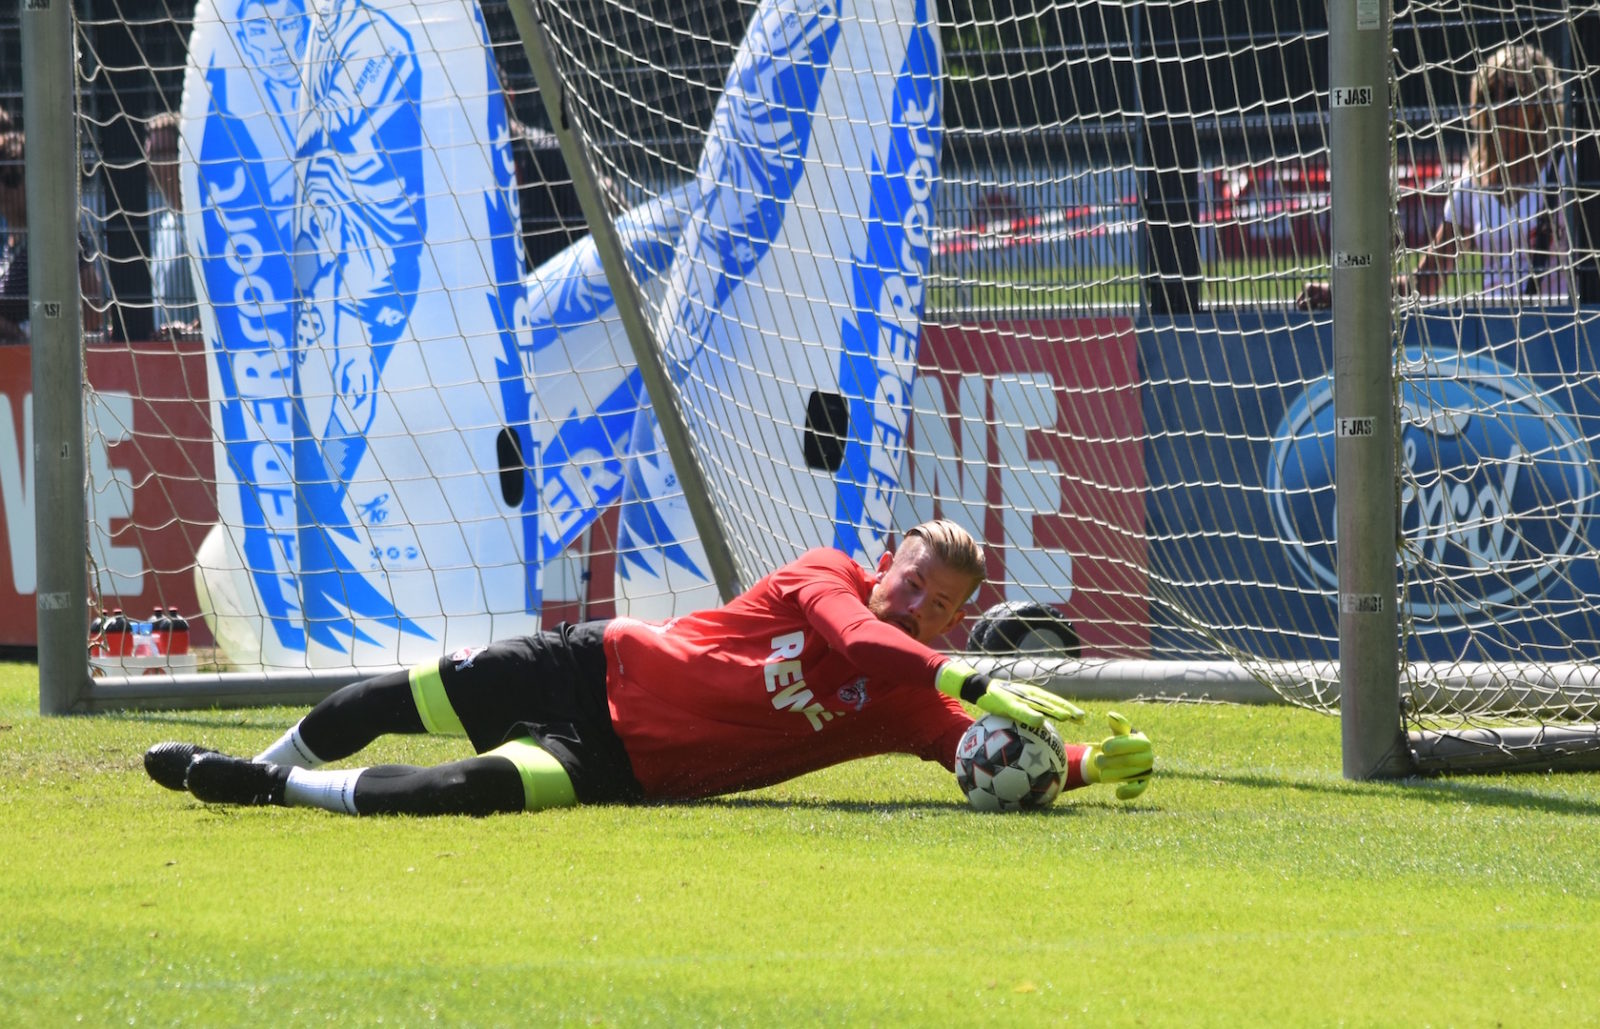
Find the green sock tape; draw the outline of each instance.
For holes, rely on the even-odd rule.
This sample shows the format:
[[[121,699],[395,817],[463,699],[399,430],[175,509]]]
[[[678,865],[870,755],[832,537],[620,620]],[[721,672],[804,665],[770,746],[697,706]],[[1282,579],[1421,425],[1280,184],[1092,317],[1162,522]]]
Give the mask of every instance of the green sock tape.
[[[426,730],[433,734],[465,736],[466,732],[447,697],[436,661],[432,664],[418,665],[410,669],[409,682],[414,702]]]
[[[526,810],[533,811],[556,807],[570,806],[576,803],[575,792],[567,772],[555,757],[527,736],[504,744],[488,752],[488,755],[504,757],[512,762],[522,778]]]

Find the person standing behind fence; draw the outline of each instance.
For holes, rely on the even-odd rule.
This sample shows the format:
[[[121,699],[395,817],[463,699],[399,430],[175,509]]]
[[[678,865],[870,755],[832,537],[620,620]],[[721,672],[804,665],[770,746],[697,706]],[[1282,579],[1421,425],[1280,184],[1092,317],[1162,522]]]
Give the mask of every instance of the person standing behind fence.
[[[1515,43],[1496,50],[1479,65],[1471,86],[1469,128],[1473,138],[1464,172],[1451,185],[1435,235],[1412,274],[1396,277],[1396,294],[1437,295],[1455,270],[1463,247],[1478,253],[1482,267],[1482,298],[1504,302],[1518,297],[1542,302],[1570,296],[1571,247],[1560,194],[1570,186],[1572,161],[1563,141],[1563,110],[1558,72],[1537,47]],[[1329,282],[1308,282],[1296,302],[1301,309],[1327,307],[1332,300]]]
[[[194,339],[200,336],[199,310],[192,278],[184,233],[179,158],[179,120],[174,112],[162,112],[148,121],[145,145],[150,176],[159,205],[152,211],[150,222],[150,270],[155,334],[160,338],[175,339]]]
[[[29,343],[31,339],[25,146],[25,133],[12,129],[0,131],[0,221],[3,225],[0,241],[0,345]],[[82,299],[82,328],[85,334],[99,333],[103,326],[103,312],[99,304],[103,296],[103,280],[87,237],[79,233],[79,286]],[[9,125],[9,115],[0,122]]]

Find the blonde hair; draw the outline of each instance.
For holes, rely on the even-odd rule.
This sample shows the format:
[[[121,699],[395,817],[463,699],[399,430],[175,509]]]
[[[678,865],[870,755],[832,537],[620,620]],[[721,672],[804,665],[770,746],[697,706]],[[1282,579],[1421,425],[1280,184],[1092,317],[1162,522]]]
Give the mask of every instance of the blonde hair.
[[[936,519],[924,522],[906,531],[906,539],[916,538],[921,540],[938,560],[947,567],[970,578],[972,582],[968,597],[986,580],[986,564],[984,550],[966,529],[947,519]]]
[[[1499,151],[1496,110],[1502,105],[1518,101],[1529,109],[1527,127],[1536,135],[1542,136],[1546,151],[1560,146],[1564,117],[1559,78],[1555,67],[1541,50],[1528,44],[1510,44],[1495,51],[1482,61],[1473,77],[1470,95],[1471,112],[1469,123],[1474,139],[1469,152],[1469,165],[1474,178],[1479,180],[1501,171],[1505,155]]]

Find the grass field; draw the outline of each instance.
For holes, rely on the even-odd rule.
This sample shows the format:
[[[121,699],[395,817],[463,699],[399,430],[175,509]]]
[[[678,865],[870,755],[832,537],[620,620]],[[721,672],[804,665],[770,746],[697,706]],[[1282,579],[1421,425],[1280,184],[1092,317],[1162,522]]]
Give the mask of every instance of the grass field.
[[[152,741],[186,737],[244,753],[267,743],[299,712],[283,709],[42,719],[34,667],[0,665],[0,1025],[765,1025],[1517,1026],[1600,1024],[1600,774],[1353,784],[1340,778],[1338,721],[1293,708],[1126,704],[1157,745],[1159,777],[1141,801],[1120,806],[1103,787],[1076,792],[1040,816],[985,816],[966,811],[947,772],[909,758],[860,761],[765,791],[713,802],[640,808],[606,807],[482,819],[352,819],[304,809],[209,809],[146,781],[139,756]],[[440,761],[461,753],[459,741],[420,738],[383,740],[365,755],[374,761]]]
[[[932,318],[974,309],[992,312],[1055,312],[1062,316],[1103,311],[1130,313],[1141,310],[1144,300],[1144,273],[1131,266],[1060,266],[1032,267],[1020,262],[1013,266],[1001,266],[981,276],[964,279],[936,278],[926,301]],[[1308,280],[1329,278],[1326,260],[1264,259],[1212,259],[1203,266],[1199,303],[1222,308],[1291,307]],[[1440,298],[1471,297],[1482,289],[1481,257],[1469,250],[1461,255],[1456,270],[1439,285]],[[1407,255],[1407,270],[1415,265],[1416,255]]]

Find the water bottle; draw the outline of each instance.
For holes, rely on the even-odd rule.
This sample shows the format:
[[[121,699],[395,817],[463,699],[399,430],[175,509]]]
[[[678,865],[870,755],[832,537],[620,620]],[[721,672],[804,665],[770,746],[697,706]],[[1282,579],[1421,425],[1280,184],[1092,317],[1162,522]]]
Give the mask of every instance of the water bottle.
[[[146,620],[139,623],[134,623],[135,632],[129,636],[133,641],[133,658],[160,658],[162,651],[158,651],[155,647],[155,633],[149,631],[150,625]]]
[[[180,655],[189,653],[189,625],[186,619],[181,615],[176,607],[170,607],[168,613],[171,625],[171,638],[167,651],[169,655],[175,654]]]
[[[152,635],[155,651],[159,654],[165,654],[170,653],[170,645],[172,630],[170,617],[157,606],[151,615]]]
[[[105,651],[110,656],[128,656],[132,654],[132,641],[127,620],[122,608],[114,608],[111,616],[104,625]]]
[[[130,634],[132,641],[132,655],[138,658],[151,658],[161,656],[155,634],[153,621],[135,621],[130,624]]]

